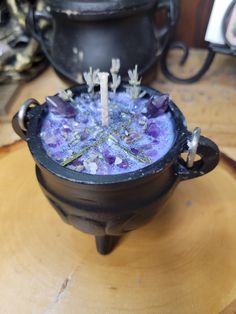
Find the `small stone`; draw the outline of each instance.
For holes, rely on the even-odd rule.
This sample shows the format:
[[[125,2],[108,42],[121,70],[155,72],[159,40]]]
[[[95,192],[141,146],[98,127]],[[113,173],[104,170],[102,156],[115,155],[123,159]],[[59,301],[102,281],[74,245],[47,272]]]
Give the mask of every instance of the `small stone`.
[[[80,165],[76,167],[76,171],[81,172],[84,168],[84,166],[82,165]]]
[[[95,159],[96,159],[100,156],[98,154],[94,154],[89,158],[89,162],[95,161]]]
[[[144,144],[141,146],[140,147],[141,150],[148,150],[152,148],[152,144],[150,143],[146,143],[148,144]]]
[[[140,137],[138,133],[134,132],[132,133],[130,133],[128,137],[125,139],[126,143],[130,144],[134,142],[140,138],[138,137]]]
[[[74,162],[71,162],[71,165],[76,166],[76,167],[79,166],[83,165],[83,162],[78,158],[72,161]]]
[[[54,148],[58,145],[55,143],[49,143],[48,146],[52,148]]]
[[[86,131],[83,131],[80,136],[80,140],[83,141],[87,139],[89,135]]]
[[[138,155],[139,154],[139,150],[135,148],[131,148],[131,152],[135,155]]]
[[[83,164],[85,168],[89,173],[94,174],[96,174],[96,172],[98,168],[97,164],[94,162],[87,162],[85,160]]]
[[[47,135],[45,134],[44,140],[46,144],[50,147],[56,147],[57,145],[57,137],[53,135],[47,134]]]
[[[125,159],[126,160],[122,160],[122,161],[119,165],[118,163],[118,167],[123,169],[127,169],[129,165],[127,160]]]
[[[158,126],[154,123],[153,123],[149,124],[149,125],[146,131],[147,134],[155,138],[157,138],[160,134],[160,130]]]
[[[63,131],[67,133],[71,133],[72,132],[71,128],[67,125],[63,125]]]
[[[82,120],[82,123],[87,124],[89,120],[88,117],[84,117]]]
[[[110,165],[114,164],[114,163],[116,159],[116,157],[110,154],[111,153],[107,150],[106,150],[103,152],[103,156],[107,163],[111,164]]]
[[[112,139],[109,137],[107,141],[108,145],[112,145],[113,143]]]
[[[114,164],[117,165],[121,164],[123,160],[119,157],[117,156],[115,160]]]
[[[147,118],[143,117],[138,120],[139,125],[145,125],[147,122]]]
[[[147,154],[149,157],[153,157],[157,156],[158,152],[155,150],[153,149],[149,151],[148,150]]]

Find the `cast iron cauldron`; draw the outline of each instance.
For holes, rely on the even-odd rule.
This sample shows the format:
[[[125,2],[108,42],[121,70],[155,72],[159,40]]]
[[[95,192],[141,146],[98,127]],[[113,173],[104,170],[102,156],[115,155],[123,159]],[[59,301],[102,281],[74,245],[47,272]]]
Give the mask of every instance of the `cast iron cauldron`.
[[[169,108],[172,114],[176,136],[174,144],[167,154],[160,160],[142,169],[128,173],[116,175],[95,175],[79,173],[61,166],[49,158],[43,148],[39,134],[42,119],[48,110],[46,104],[30,106],[38,102],[31,98],[23,106],[23,116],[21,110],[13,117],[13,126],[16,132],[27,142],[32,155],[36,163],[36,173],[38,181],[45,195],[64,221],[84,232],[92,234],[96,237],[97,250],[103,254],[109,253],[112,249],[115,241],[118,237],[145,224],[163,205],[179,182],[204,175],[215,168],[219,160],[219,149],[210,139],[200,136],[199,141],[187,130],[184,117],[176,105],[171,101]],[[189,151],[189,157],[193,157],[194,149],[197,149],[197,154],[201,156],[200,160],[188,165],[181,157],[181,153]],[[88,90],[84,84],[71,89],[74,94],[79,94]],[[144,86],[142,88],[150,95],[161,95],[158,91]],[[124,84],[119,88],[124,89]]]
[[[89,66],[105,71],[109,71],[111,65],[109,61],[113,58],[120,58],[122,66],[120,73],[125,78],[128,70],[138,64],[140,74],[146,72],[157,60],[162,53],[167,43],[170,32],[176,22],[178,14],[178,0],[112,0],[114,1],[102,0],[85,1],[83,0],[46,0],[46,8],[42,11],[36,11],[32,8],[27,19],[28,28],[32,35],[40,44],[49,61],[60,74],[74,82],[81,83],[83,72],[88,70]],[[154,17],[156,11],[165,9],[168,13],[166,24],[159,29],[155,26]],[[51,28],[51,32],[44,32],[39,23],[41,19],[47,19]]]

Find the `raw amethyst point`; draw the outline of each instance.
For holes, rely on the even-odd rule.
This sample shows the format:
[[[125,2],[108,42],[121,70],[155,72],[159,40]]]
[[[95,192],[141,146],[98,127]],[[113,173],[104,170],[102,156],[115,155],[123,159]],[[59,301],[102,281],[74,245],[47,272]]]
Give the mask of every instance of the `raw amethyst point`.
[[[146,106],[147,110],[147,112],[143,115],[145,115],[149,118],[154,118],[159,116],[163,114],[167,111],[169,105],[170,99],[169,95],[165,94],[166,95],[158,96],[152,96],[149,101],[148,101]]]
[[[49,96],[47,97],[46,98],[46,102],[48,106],[49,111],[54,114],[57,115],[59,115],[63,117],[70,118],[74,117],[76,114],[76,109],[68,102],[61,99],[60,97],[56,96]]]

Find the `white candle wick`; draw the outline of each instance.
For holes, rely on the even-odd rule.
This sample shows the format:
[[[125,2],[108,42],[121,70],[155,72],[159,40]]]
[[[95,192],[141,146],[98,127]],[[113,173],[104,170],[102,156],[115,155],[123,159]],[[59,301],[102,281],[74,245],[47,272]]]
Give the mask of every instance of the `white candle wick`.
[[[109,73],[107,72],[100,72],[98,74],[100,82],[100,89],[101,99],[102,117],[102,126],[108,126],[108,118],[109,114],[108,101],[108,81]]]

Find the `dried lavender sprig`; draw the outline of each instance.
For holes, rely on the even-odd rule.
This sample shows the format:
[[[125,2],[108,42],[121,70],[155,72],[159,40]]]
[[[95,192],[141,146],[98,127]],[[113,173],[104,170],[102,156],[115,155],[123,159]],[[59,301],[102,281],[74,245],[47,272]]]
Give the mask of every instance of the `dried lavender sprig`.
[[[112,89],[113,93],[116,93],[118,87],[120,86],[121,82],[121,76],[114,73],[110,74],[112,75],[112,82],[110,84],[110,88]]]
[[[141,89],[140,86],[139,86],[133,85],[135,86],[128,86],[127,88],[127,92],[129,95],[131,99],[135,99],[139,98],[140,93]]]
[[[99,80],[98,74],[100,71],[99,69],[93,70],[92,67],[89,67],[89,71],[88,72],[84,72],[83,75],[87,85],[88,85],[88,91],[89,93],[93,93],[94,91],[94,87],[98,85],[99,85],[100,81]]]
[[[135,86],[139,86],[141,83],[141,79],[139,79],[138,74],[138,66],[136,63],[134,70],[128,70],[129,82],[130,85]]]
[[[112,73],[117,73],[115,74],[119,73],[120,67],[120,60],[119,58],[115,59],[113,57],[112,61],[112,65],[110,69],[111,74]]]
[[[116,93],[116,91],[119,86],[121,82],[121,77],[122,76],[118,75],[120,68],[120,59],[112,59],[112,65],[110,69],[111,74],[112,78],[112,82],[111,82],[110,86],[113,92]]]
[[[130,95],[131,99],[136,99],[140,97],[141,98],[146,94],[143,92],[141,92],[141,86],[140,88],[141,81],[141,77],[139,80],[138,73],[138,67],[136,64],[134,70],[128,70],[129,82],[130,86],[127,87],[127,93]]]
[[[59,96],[62,100],[66,101],[70,101],[75,105],[76,103],[74,99],[73,98],[73,94],[71,90],[70,89],[66,90],[61,89],[61,90],[58,91],[58,98]]]

